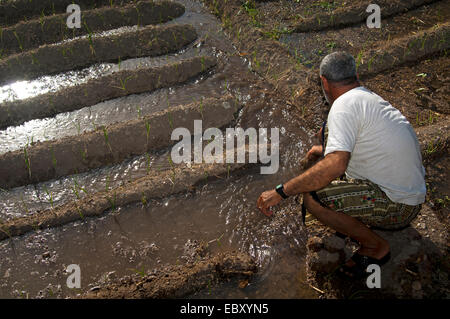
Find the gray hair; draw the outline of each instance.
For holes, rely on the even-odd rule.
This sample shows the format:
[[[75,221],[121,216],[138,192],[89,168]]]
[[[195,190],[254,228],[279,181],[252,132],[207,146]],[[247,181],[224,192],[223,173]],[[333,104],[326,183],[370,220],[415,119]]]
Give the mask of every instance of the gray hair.
[[[320,75],[325,77],[328,81],[335,82],[350,81],[352,82],[357,80],[356,65],[355,61],[352,55],[346,52],[340,51],[338,52],[334,52],[324,57],[320,65]]]

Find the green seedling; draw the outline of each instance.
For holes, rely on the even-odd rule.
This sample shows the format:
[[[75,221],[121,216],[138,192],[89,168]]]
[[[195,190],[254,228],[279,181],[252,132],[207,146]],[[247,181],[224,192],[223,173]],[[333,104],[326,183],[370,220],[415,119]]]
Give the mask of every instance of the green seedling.
[[[242,5],[245,10],[249,16],[252,24],[256,27],[262,27],[262,25],[258,20],[257,18],[259,14],[258,10],[256,8],[254,1],[251,0],[244,2]]]
[[[81,129],[81,125],[79,120],[78,119],[76,123],[74,120],[75,129],[76,127],[78,135],[80,135]]]
[[[45,18],[44,10],[42,10],[39,20],[39,22],[41,26],[42,31],[44,32]]]
[[[84,219],[85,217],[82,211],[78,205],[76,207],[79,215],[81,219]]]
[[[32,65],[38,65],[40,64],[38,59],[37,59],[33,53],[31,53]]]
[[[109,149],[112,154],[112,148],[109,142],[109,138],[107,129],[104,125],[102,128],[103,130],[105,142]]]
[[[171,31],[175,44],[177,41],[177,37],[174,31]]]
[[[142,117],[142,109],[139,105],[136,109],[137,109],[138,117],[138,119],[141,119]]]
[[[143,279],[145,276],[146,275],[144,266],[143,265],[141,270],[130,268],[128,269],[130,270],[141,276]]]
[[[21,197],[21,202],[23,206],[25,209],[26,214],[28,214],[30,212],[28,207],[24,199],[23,194],[21,194],[20,199]]]
[[[157,84],[156,83],[156,88],[162,87],[161,86],[161,74],[159,74]]]
[[[107,192],[109,191],[110,179],[110,175],[109,175],[106,177],[105,190]]]
[[[241,31],[242,28],[240,26],[236,33],[237,39],[239,41],[240,41],[240,37]]]
[[[44,189],[47,195],[52,208],[53,210],[54,206],[53,197],[52,191],[51,193],[45,185],[44,188]]]
[[[434,118],[433,113],[430,109],[429,111],[428,122],[430,125],[433,124]]]
[[[336,42],[330,42],[325,45],[329,48],[329,52],[332,52],[333,50],[336,46]]]
[[[225,29],[231,28],[232,26],[232,22],[230,18],[226,16],[225,15],[222,19],[222,27]]]
[[[203,73],[206,69],[205,63],[205,59],[202,55],[201,60],[201,70]],[[178,64],[175,65],[178,66]]]
[[[147,199],[144,193],[142,193],[141,200],[143,206],[146,206],[148,204]]]
[[[372,64],[375,60],[376,56],[374,56],[370,58],[368,62],[368,71],[370,72],[372,68]]]
[[[221,240],[225,233],[222,233],[219,237],[212,240],[208,242],[208,246],[210,243],[217,242],[217,244],[220,248],[221,244]]]
[[[135,7],[137,14],[137,26],[140,27],[141,23],[140,18],[141,20],[141,14],[139,10],[139,7],[137,6]]]
[[[149,124],[148,119],[145,123],[146,131],[146,139],[147,145],[148,147],[150,132],[150,122]]]
[[[175,165],[172,160],[170,155],[168,155],[168,161],[172,171],[172,175],[174,182],[176,178],[176,174]]]
[[[88,194],[84,187],[80,186],[75,178],[73,179],[74,185],[72,188],[73,191],[77,198],[78,199],[80,199],[80,195],[79,192],[80,190],[84,192],[86,195]]]
[[[203,102],[203,98],[201,98],[199,108],[202,119],[203,119],[203,113],[204,107]]]
[[[429,155],[433,154],[438,149],[439,145],[439,144],[438,142],[435,146],[432,141],[428,143],[428,146],[426,150],[426,153]]]
[[[83,161],[86,161],[87,157],[87,154],[85,150],[81,148],[80,149],[80,154],[82,158]]]
[[[123,80],[120,78],[119,77],[120,85],[121,86],[114,86],[114,87],[122,90],[126,92],[127,91],[126,86],[127,81],[132,78],[134,77],[132,75],[128,77]]]
[[[426,33],[422,39],[421,44],[421,50],[423,50],[424,49],[427,37]]]
[[[420,73],[415,76],[424,78],[428,75],[425,73]]]
[[[113,198],[108,197],[108,200],[110,204],[112,212],[116,211],[116,200],[117,196],[116,192],[114,192],[113,197]]]
[[[29,145],[33,145],[34,143],[34,137],[32,134],[31,138],[27,136],[27,146]]]
[[[173,129],[173,121],[172,116],[170,112],[168,112],[167,115],[169,124],[172,129]]]
[[[312,4],[312,6],[319,6],[323,9],[328,9],[326,10],[330,11],[335,8],[337,4],[333,1],[334,2],[324,1],[320,1]],[[301,2],[298,0],[298,1],[296,0],[296,2]]]
[[[29,177],[30,181],[31,179],[31,165],[30,160],[27,149],[28,145],[24,147],[24,152],[25,164],[27,168]]]
[[[23,46],[21,40],[18,35],[16,31],[13,32],[13,33],[17,40],[19,45],[20,50],[23,51]]]
[[[356,61],[356,68],[358,69],[361,64],[362,64],[363,60],[363,52],[362,50],[358,53]]]

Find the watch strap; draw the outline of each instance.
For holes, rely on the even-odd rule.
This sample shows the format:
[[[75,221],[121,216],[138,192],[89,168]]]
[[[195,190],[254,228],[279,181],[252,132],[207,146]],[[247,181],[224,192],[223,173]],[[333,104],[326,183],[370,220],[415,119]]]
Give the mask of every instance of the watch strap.
[[[284,187],[283,184],[279,184],[275,189],[278,194],[284,199],[288,198],[289,196],[286,195],[284,191]]]

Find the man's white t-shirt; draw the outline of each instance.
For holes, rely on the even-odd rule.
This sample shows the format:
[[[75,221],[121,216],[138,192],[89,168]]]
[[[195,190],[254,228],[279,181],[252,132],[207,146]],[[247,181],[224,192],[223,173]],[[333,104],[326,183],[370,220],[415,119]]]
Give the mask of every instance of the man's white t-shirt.
[[[416,134],[407,119],[396,108],[376,94],[363,87],[357,87],[347,92],[334,101],[328,116],[328,134],[325,155],[337,151],[346,151],[352,153],[346,172],[347,177],[351,178],[368,180],[378,185],[393,202],[411,205],[417,205],[424,202],[426,193],[426,187],[424,178],[425,174],[419,145]]]

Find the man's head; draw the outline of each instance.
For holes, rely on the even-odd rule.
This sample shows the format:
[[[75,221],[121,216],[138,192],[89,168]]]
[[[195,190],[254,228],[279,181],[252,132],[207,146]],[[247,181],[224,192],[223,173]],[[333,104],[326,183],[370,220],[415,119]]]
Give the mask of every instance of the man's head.
[[[356,71],[356,64],[353,56],[345,52],[335,52],[326,56],[322,61],[320,65],[320,74],[323,92],[327,100],[330,105],[341,95],[353,88],[359,86],[358,77]]]

